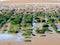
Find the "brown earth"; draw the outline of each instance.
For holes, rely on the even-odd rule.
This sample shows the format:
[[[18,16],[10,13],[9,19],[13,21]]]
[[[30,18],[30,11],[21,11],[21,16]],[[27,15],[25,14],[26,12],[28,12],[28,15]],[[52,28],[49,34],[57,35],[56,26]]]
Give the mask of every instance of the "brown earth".
[[[19,3],[25,3],[36,2],[50,2],[55,3],[55,2],[59,3],[60,1],[60,0],[10,0],[6,1],[0,2],[0,4],[8,4]]]

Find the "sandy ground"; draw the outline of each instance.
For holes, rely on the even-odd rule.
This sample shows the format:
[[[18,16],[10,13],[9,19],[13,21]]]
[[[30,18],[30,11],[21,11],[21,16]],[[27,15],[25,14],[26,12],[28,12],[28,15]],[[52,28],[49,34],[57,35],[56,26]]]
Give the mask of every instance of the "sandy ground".
[[[56,34],[57,33],[49,34],[49,33],[46,33],[46,37],[41,37],[41,36],[37,35],[38,36],[32,37],[32,38],[27,38],[27,39],[31,39],[32,40],[32,42],[17,42],[17,41],[12,41],[11,39],[10,41],[4,41],[2,42],[2,41],[0,41],[0,45],[60,45],[60,34]],[[26,38],[25,39],[26,39]]]
[[[50,3],[48,2],[56,3],[60,3],[60,0],[6,0],[8,1],[3,1],[1,2],[0,0],[0,5],[4,4],[3,5],[7,4],[5,5],[9,4],[20,3],[20,4],[23,3],[30,3],[33,2],[31,3],[35,2],[37,3],[37,2],[41,3],[42,1],[43,3],[46,2]]]

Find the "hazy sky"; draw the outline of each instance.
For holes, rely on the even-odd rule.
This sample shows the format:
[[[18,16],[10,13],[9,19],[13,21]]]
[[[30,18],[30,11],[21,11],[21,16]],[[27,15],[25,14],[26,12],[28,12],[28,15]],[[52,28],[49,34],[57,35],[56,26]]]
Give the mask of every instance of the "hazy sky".
[[[0,0],[1,1],[8,1],[6,0]]]

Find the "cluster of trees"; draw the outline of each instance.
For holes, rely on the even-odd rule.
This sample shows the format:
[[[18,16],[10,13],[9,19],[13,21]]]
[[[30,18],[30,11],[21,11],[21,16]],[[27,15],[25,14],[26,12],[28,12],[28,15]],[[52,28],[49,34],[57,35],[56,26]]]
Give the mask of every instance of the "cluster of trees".
[[[36,29],[36,33],[39,34],[44,34],[45,33],[45,29]]]
[[[10,33],[18,33],[19,31],[19,27],[21,27],[21,24],[23,15],[17,14],[19,15],[13,15],[10,19],[10,27],[8,31]],[[12,29],[12,27],[13,27],[13,28]],[[16,28],[15,29],[15,27],[16,27]]]
[[[50,13],[46,15],[48,19],[51,19],[50,22],[51,20],[56,22],[56,23],[60,21],[60,15],[57,13]]]
[[[35,12],[34,14],[34,18],[35,22],[41,22],[43,20],[40,18],[44,18],[45,16],[44,12]]]
[[[10,20],[11,24],[14,25],[20,25],[20,24],[22,20],[22,15],[13,15],[11,19]]]
[[[10,19],[10,23],[11,23],[11,25],[14,25],[14,26],[18,25],[18,28],[19,26],[22,26],[22,27],[28,27],[31,26],[32,27],[32,23],[33,23],[33,17],[35,22],[36,21],[36,22],[45,22],[46,24],[45,19],[47,16],[48,22],[49,24],[52,25],[53,28],[56,32],[58,32],[57,29],[56,25],[54,23],[55,23],[55,21],[57,21],[57,19],[60,21],[60,15],[57,14],[57,13],[52,13],[52,14],[50,14],[48,13],[46,14],[44,12],[35,12],[34,15],[31,14],[24,14],[23,16],[22,14],[13,15],[11,13],[7,13],[7,12],[2,14],[0,14],[0,28],[7,22],[8,19]],[[42,29],[36,29],[37,34],[38,33],[41,34],[42,33],[42,34],[45,33],[45,31],[49,31],[49,29],[45,27],[42,28]],[[23,35],[31,35],[32,31],[28,29],[26,31],[25,33],[23,33]],[[16,30],[13,29],[8,31],[8,32],[13,32],[16,33],[16,32],[19,32]],[[21,25],[21,22],[22,22],[22,25]],[[22,19],[24,19],[22,20]],[[12,16],[12,17],[11,16]],[[10,17],[11,17],[11,18]],[[55,19],[56,19],[56,20]],[[44,25],[45,26],[45,25]]]
[[[36,31],[37,34],[44,34],[46,32],[52,32],[52,30],[48,29],[49,25],[47,24],[43,24],[42,29],[37,28]],[[54,28],[56,28],[55,26]]]
[[[0,28],[3,26],[10,17],[12,15],[9,13],[2,13],[4,14],[0,14]]]
[[[16,30],[8,30],[8,33],[18,33],[20,31]]]
[[[23,36],[31,36],[32,33],[32,29],[27,29],[25,30],[24,31],[22,35]]]
[[[24,27],[28,26],[26,27],[32,26],[33,18],[32,20],[32,15],[30,14],[26,14],[22,17],[24,18],[23,21],[22,26]]]
[[[51,15],[49,16],[54,16],[52,18],[48,16],[47,15],[48,21],[48,22],[54,30],[56,32],[60,32],[57,30],[57,26],[54,24],[57,23],[57,20],[59,16],[55,13],[54,13]],[[55,18],[57,19],[54,19]]]
[[[25,14],[24,17],[24,23],[32,23],[32,15],[30,14]]]

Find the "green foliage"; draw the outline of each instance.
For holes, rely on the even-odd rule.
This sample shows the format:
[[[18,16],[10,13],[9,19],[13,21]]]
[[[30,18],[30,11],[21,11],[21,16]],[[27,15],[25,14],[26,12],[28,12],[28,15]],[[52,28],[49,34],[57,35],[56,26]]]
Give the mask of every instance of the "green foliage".
[[[41,18],[44,18],[45,16],[44,12],[35,12],[34,15],[34,20],[37,22],[41,22]]]
[[[32,23],[32,15],[28,14],[25,14],[24,17],[24,23]]]
[[[24,40],[24,42],[31,42],[31,40]]]
[[[2,24],[0,24],[0,29],[2,26]]]
[[[10,20],[11,24],[16,25],[16,24],[20,24],[22,20],[22,15],[14,15]]]
[[[24,33],[23,32],[22,36],[31,36],[32,32],[32,30],[30,29],[26,29]]]
[[[37,29],[36,32],[38,34],[44,34],[46,30],[44,29],[39,30],[41,29]]]
[[[4,14],[0,15],[0,27],[2,27],[10,17],[10,13],[2,13]]]
[[[18,30],[8,30],[8,33],[18,33]]]
[[[26,27],[26,23],[22,23],[22,27]]]

